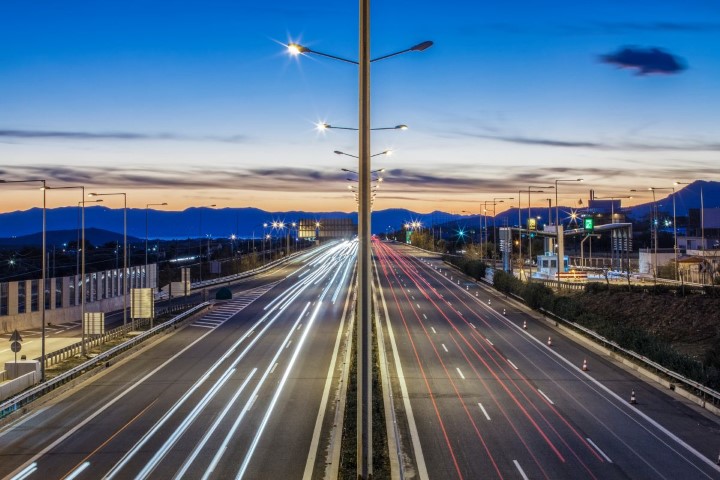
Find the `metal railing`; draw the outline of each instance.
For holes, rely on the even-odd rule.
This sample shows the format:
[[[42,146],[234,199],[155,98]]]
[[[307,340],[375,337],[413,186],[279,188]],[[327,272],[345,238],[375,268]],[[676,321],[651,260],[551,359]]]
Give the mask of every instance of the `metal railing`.
[[[44,383],[38,385],[0,404],[0,419],[8,415],[23,406],[78,377],[88,371],[109,360],[116,355],[134,347],[149,338],[169,328],[208,307],[210,303],[204,302],[145,332],[96,356],[58,376]],[[127,325],[113,330],[113,332],[126,329]]]
[[[615,342],[583,326],[571,321],[565,319],[543,308],[538,309],[544,314],[569,325],[589,336],[598,342],[633,359],[654,369],[657,373],[661,373],[674,380],[685,385],[695,394],[700,394],[703,401],[706,401],[705,396],[709,397],[710,402],[716,406],[720,404],[720,392],[716,391],[705,386],[696,381],[687,378],[665,367],[650,359],[631,350],[625,349]]]

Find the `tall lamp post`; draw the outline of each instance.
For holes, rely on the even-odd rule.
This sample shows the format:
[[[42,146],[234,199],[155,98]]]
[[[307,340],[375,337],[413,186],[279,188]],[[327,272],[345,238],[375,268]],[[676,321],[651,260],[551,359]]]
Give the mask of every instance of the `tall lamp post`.
[[[198,207],[199,211],[199,279],[202,283],[202,238],[203,240],[202,228],[203,208],[212,208],[216,207],[216,204]],[[209,251],[208,254],[209,256]]]
[[[81,220],[81,242],[80,246],[82,254],[81,255],[81,286],[80,290],[81,298],[81,327],[82,331],[81,336],[81,355],[85,356],[86,352],[85,337],[86,339],[85,316],[86,292],[85,263],[85,205],[86,201],[85,196],[85,186],[74,186],[52,187],[45,185],[44,190],[51,190],[74,189],[80,189],[82,197]]]
[[[149,227],[149,206],[166,206],[167,202],[162,203],[150,203],[146,204],[146,225],[145,258],[145,273],[146,283],[145,287],[148,287],[147,283],[148,259],[148,247],[149,233],[148,235]]]
[[[123,326],[127,325],[127,288],[128,284],[127,280],[128,274],[127,234],[127,194],[123,192],[103,193],[93,193],[88,194],[89,197],[104,196],[123,196],[124,207],[123,208]]]
[[[293,54],[307,54],[312,53],[349,63],[357,64],[359,68],[358,87],[359,119],[358,123],[359,135],[359,195],[358,236],[359,241],[358,262],[358,314],[359,324],[357,330],[357,397],[357,473],[362,480],[372,477],[371,390],[372,384],[371,313],[371,254],[371,229],[370,220],[371,202],[370,181],[370,63],[414,51],[423,51],[432,46],[431,40],[423,42],[407,49],[372,59],[370,57],[370,0],[359,0],[359,62],[315,51],[301,45],[293,44],[287,46]]]
[[[46,303],[45,294],[47,274],[47,267],[46,222],[46,180],[42,179],[31,179],[29,180],[18,180],[12,181],[4,180],[0,180],[0,183],[42,183],[41,189],[43,193],[42,222],[42,259],[41,278],[42,288],[38,290],[42,292],[39,299],[41,304],[41,320],[42,324],[41,329],[41,382],[45,382],[45,372],[46,354],[45,350],[46,344]]]
[[[493,239],[494,241],[493,256],[497,258],[497,243],[498,245],[497,237],[496,212],[496,207],[497,203],[504,203],[504,200],[514,199],[514,197],[494,197],[493,200]]]
[[[653,198],[655,202],[655,190],[672,190],[673,210],[673,225],[674,249],[675,273],[675,280],[678,281],[678,259],[677,236],[676,211],[675,191],[675,187],[649,187],[648,189],[653,191]],[[655,259],[657,262],[657,224],[656,227],[656,240]]]
[[[577,179],[558,179],[554,181],[555,183],[554,189],[555,191],[555,208],[556,206],[555,224],[556,226],[560,224],[559,221],[559,215],[558,192],[558,184],[561,183],[584,182],[584,179],[581,178]],[[547,188],[546,186],[542,188]],[[553,187],[548,187],[551,188]],[[549,221],[550,223],[550,218]]]

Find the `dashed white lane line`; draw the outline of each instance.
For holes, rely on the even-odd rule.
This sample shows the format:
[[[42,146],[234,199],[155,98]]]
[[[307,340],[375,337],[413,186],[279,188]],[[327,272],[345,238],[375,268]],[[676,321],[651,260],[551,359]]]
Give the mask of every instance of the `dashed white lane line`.
[[[461,371],[459,367],[456,367],[456,369],[458,373],[462,379],[465,379],[465,377]]]
[[[420,303],[416,303],[418,309],[421,308],[419,304]]]
[[[517,366],[509,359],[507,359],[508,362],[514,369],[519,370]]]
[[[446,346],[444,345],[446,344],[441,344],[443,349],[446,351],[444,352],[448,352],[448,350]]]
[[[288,340],[288,341],[285,347],[286,349],[289,348],[290,344],[291,346],[292,340]]]
[[[433,328],[435,327],[431,327],[432,332],[435,334],[437,333],[435,329]]]
[[[488,421],[492,420],[491,419],[488,414],[486,410],[482,404],[478,402],[478,406],[479,406],[482,412]]]
[[[274,372],[278,365],[278,362],[276,362],[273,366],[270,371],[270,375],[271,374]]]
[[[613,463],[611,459],[589,438],[586,438],[587,441],[604,457],[608,463]]]
[[[427,318],[426,314],[423,314],[424,319],[427,320]]]
[[[538,392],[552,405],[554,405],[554,403],[542,390],[538,389]]]
[[[492,346],[494,346],[494,345],[490,339],[488,338],[486,338],[487,343]]]
[[[470,326],[474,329],[476,329],[475,325],[472,323],[470,323]]]

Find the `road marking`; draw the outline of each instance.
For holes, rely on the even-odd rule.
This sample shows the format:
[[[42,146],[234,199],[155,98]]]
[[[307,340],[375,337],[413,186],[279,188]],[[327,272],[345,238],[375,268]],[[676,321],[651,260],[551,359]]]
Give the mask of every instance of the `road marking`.
[[[470,323],[470,326],[474,329],[476,329],[475,325],[472,323]]]
[[[441,344],[443,349],[446,351],[444,352],[448,352],[448,350],[446,346],[444,345],[446,344]]]
[[[418,309],[421,308],[419,304],[420,303],[416,303]]]
[[[427,318],[426,314],[423,314],[424,319],[427,320]]]
[[[458,373],[462,379],[466,379],[465,378],[461,371],[459,367],[456,367],[456,369]]]
[[[37,470],[37,463],[33,462],[25,468],[19,472],[16,476],[12,477],[12,480],[22,480],[26,478]]]
[[[415,299],[415,298],[412,294],[411,297],[414,301]]]
[[[538,392],[552,405],[554,405],[554,403],[542,390],[538,389]]]
[[[435,329],[433,328],[435,327],[431,327],[431,329],[435,335],[437,333]]]
[[[288,340],[288,341],[285,347],[286,349],[289,348],[290,344],[291,346],[292,340]]]
[[[302,322],[297,328],[297,330],[300,330],[302,326]]]
[[[521,467],[517,460],[513,460],[513,462],[520,474],[524,480],[529,480],[527,476]]]
[[[0,438],[13,430],[17,427],[25,423],[39,414],[46,410],[47,406],[39,409],[33,413],[24,417],[22,417],[9,424],[0,434]]]
[[[491,346],[495,346],[494,345],[490,339],[488,338],[486,338],[487,343],[491,345]]]
[[[257,394],[252,397],[252,398],[248,403],[245,409],[247,411],[251,410],[251,409],[253,406],[259,395]]]
[[[586,438],[587,441],[604,457],[608,463],[613,463],[611,459],[589,438]]]
[[[507,359],[508,362],[514,369],[519,370],[517,366],[509,359]]]
[[[491,419],[488,414],[483,405],[479,402],[478,401],[478,405],[482,411],[487,420],[490,421]]]
[[[278,365],[278,362],[276,362],[273,366],[271,370],[270,369],[270,374],[272,374],[275,370]]]
[[[69,475],[69,476],[65,477],[65,480],[73,480],[79,476],[85,469],[90,466],[90,462],[84,462],[82,465]]]

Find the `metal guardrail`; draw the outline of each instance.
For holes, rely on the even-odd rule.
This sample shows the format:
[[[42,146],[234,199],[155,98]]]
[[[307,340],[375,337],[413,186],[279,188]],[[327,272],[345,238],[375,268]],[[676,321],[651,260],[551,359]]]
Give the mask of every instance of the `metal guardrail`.
[[[44,383],[38,385],[0,404],[0,419],[1,419],[25,405],[74,379],[104,362],[108,361],[114,356],[173,326],[209,306],[210,302],[204,302],[149,330],[119,345],[108,350],[54,378]],[[127,327],[119,327],[123,329]]]
[[[565,319],[541,307],[539,311],[555,319],[563,322],[582,332],[603,344],[628,356],[650,367],[654,368],[656,372],[660,372],[673,379],[710,398],[713,405],[720,405],[720,392],[711,389],[693,380],[687,378],[631,350],[625,349],[615,342],[610,340],[583,326],[571,321]]]
[[[225,283],[251,276],[277,266],[290,260],[302,254],[307,253],[305,249],[293,253],[287,256],[275,260],[254,269],[239,273],[214,279],[210,279],[199,282],[191,283],[190,287],[191,290]]]
[[[74,356],[82,351],[82,342],[77,342],[49,353],[46,356],[46,367],[51,366],[61,361]],[[116,338],[124,336],[128,332],[132,330],[132,324],[127,324],[111,330],[102,335],[85,340],[86,347],[91,348],[99,345]],[[171,306],[160,309],[156,312],[157,316],[166,314],[191,308],[194,304],[189,304],[185,303]],[[41,362],[41,357],[38,357],[34,359]]]

